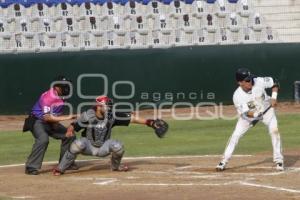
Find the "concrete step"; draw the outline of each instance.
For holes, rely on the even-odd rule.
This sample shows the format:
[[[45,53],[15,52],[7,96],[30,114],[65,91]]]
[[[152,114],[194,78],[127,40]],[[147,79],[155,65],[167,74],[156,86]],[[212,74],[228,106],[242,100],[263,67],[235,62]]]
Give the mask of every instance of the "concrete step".
[[[300,13],[300,4],[296,6],[276,6],[260,7],[255,7],[255,10],[258,12],[266,14],[279,13]]]
[[[296,20],[300,20],[300,12],[296,13],[288,13],[272,14],[268,14],[262,13],[263,17],[269,21],[284,21],[289,20],[291,21]]]

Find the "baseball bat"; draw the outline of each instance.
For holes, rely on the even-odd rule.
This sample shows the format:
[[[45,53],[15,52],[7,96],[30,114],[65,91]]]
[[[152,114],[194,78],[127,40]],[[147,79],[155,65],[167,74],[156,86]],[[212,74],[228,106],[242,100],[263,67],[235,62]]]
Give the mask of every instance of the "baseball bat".
[[[253,120],[250,124],[251,127],[253,127],[261,120],[255,119],[257,120]],[[269,109],[273,107],[272,106],[271,104],[262,114],[262,116],[267,112],[268,112]]]

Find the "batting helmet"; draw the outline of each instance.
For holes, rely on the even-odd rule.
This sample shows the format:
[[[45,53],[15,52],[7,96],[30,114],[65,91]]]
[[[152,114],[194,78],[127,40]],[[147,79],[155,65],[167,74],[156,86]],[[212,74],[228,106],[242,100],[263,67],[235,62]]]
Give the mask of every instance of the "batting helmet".
[[[71,93],[70,92],[72,85],[72,81],[66,78],[65,76],[61,75],[57,77],[54,81],[54,85],[52,86],[61,88],[62,96],[67,96]]]
[[[238,82],[242,81],[246,80],[244,81],[249,81],[253,79],[254,77],[254,75],[252,75],[249,69],[245,68],[239,68],[236,73],[236,81]]]

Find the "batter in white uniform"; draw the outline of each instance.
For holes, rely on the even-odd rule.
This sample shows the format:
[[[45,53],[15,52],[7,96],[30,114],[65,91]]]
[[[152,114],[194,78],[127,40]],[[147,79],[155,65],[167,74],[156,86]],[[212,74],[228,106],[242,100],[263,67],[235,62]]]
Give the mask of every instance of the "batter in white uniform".
[[[276,105],[277,101],[277,96],[279,88],[279,83],[271,77],[256,77],[250,73],[248,69],[242,68],[237,70],[236,75],[236,79],[239,85],[239,86],[234,93],[233,97],[233,101],[239,115],[239,118],[234,131],[229,141],[224,153],[222,161],[217,165],[216,170],[221,171],[225,170],[226,166],[234,151],[240,139],[253,125],[251,124],[254,120],[258,120],[263,122],[267,127],[269,133],[271,137],[273,149],[273,160],[276,164],[276,169],[281,171],[284,170],[283,161],[282,148],[281,143],[280,134],[278,130],[278,125],[277,120],[274,109]],[[266,91],[267,87],[272,89],[272,96],[270,97],[267,95]],[[273,106],[268,110],[266,109],[270,106]],[[268,111],[264,113],[265,109]]]

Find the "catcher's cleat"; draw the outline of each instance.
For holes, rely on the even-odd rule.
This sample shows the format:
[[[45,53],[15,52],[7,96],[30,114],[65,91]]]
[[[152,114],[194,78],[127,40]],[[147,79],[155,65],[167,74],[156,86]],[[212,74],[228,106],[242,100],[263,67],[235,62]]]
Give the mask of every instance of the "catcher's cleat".
[[[127,165],[123,164],[124,165],[121,165],[117,168],[111,168],[113,172],[114,171],[121,172],[125,172],[129,171],[129,167]]]
[[[280,171],[284,171],[284,168],[283,163],[279,162],[280,163],[276,163],[276,170]]]
[[[27,168],[26,166],[25,173],[25,174],[30,175],[39,175],[39,171],[37,169],[31,168]]]
[[[63,174],[56,166],[52,171],[54,177],[55,176],[59,176]]]
[[[226,164],[224,162],[220,162],[216,167],[216,171],[224,171],[225,169]]]

